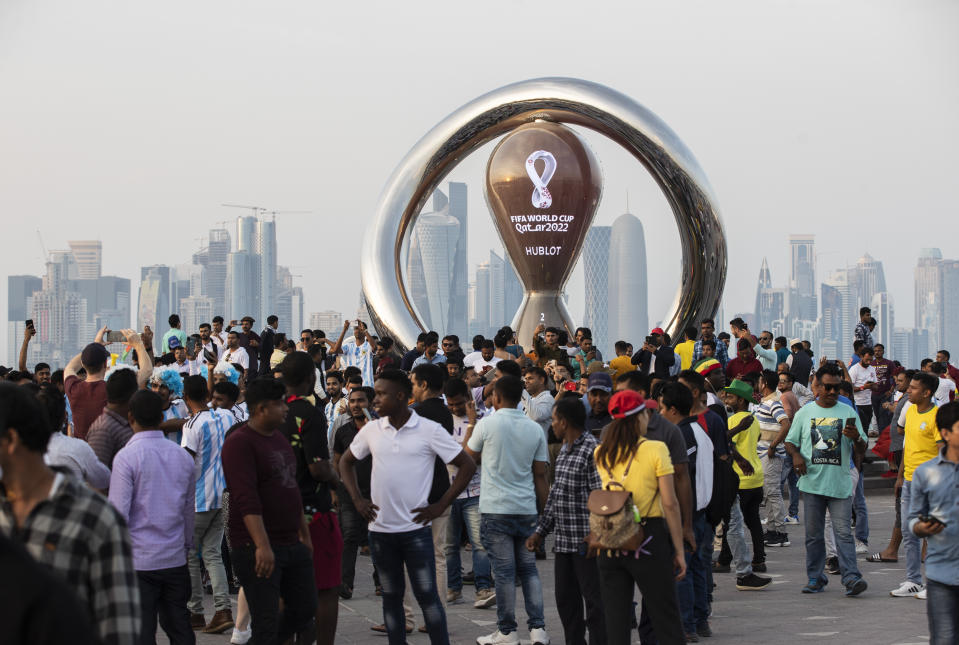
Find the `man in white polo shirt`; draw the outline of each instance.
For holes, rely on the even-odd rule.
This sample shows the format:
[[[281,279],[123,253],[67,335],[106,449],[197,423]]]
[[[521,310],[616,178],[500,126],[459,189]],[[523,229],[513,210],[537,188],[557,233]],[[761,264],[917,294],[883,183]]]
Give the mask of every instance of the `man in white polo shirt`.
[[[407,375],[399,370],[385,370],[376,378],[374,405],[379,418],[367,423],[341,458],[339,467],[344,486],[352,499],[358,513],[369,521],[369,539],[372,556],[383,586],[383,611],[389,642],[405,642],[405,623],[403,600],[405,588],[404,565],[425,618],[430,641],[434,645],[448,645],[449,637],[446,616],[437,590],[433,540],[430,522],[442,514],[465,488],[476,470],[475,462],[464,452],[460,444],[439,424],[421,417],[407,407],[413,389]],[[437,503],[428,504],[436,456],[457,468],[457,474],[450,487]],[[359,489],[355,468],[356,462],[372,454],[371,499],[364,498]]]

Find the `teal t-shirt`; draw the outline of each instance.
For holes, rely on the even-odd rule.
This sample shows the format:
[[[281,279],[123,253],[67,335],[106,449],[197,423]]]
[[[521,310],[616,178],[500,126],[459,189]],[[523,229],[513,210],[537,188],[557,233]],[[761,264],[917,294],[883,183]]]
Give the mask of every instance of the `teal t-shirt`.
[[[798,447],[806,463],[807,474],[799,478],[798,488],[803,492],[837,498],[848,498],[853,492],[849,466],[853,447],[853,442],[841,433],[847,418],[855,418],[856,426],[862,439],[866,440],[856,409],[838,402],[831,408],[821,407],[816,401],[801,407],[794,417],[785,441]]]
[[[176,337],[182,347],[186,348],[186,334],[180,329],[171,329],[166,332],[162,338],[161,345],[161,353],[165,354],[170,352],[169,341],[171,338]]]
[[[522,410],[501,408],[478,422],[467,446],[475,452],[481,452],[480,513],[523,515],[537,515],[537,510],[532,465],[534,461],[549,462],[545,435],[540,425],[531,419]]]

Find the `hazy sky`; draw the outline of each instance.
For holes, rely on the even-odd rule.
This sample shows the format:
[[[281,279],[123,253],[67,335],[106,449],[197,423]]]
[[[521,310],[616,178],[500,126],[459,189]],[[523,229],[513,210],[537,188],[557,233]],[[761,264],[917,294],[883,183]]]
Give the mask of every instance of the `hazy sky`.
[[[663,118],[694,152],[716,191],[730,244],[725,312],[752,311],[761,257],[767,256],[776,286],[788,279],[788,234],[801,231],[817,234],[820,279],[868,251],[884,263],[899,326],[913,324],[912,269],[921,246],[940,246],[946,257],[959,256],[955,200],[959,119],[959,4],[952,0],[884,2],[874,0],[573,3],[569,2],[189,2],[145,3],[95,0],[5,0],[0,3],[0,207],[6,225],[0,272],[43,274],[43,260],[36,232],[39,227],[48,249],[64,248],[68,239],[103,239],[105,272],[137,279],[142,264],[187,262],[208,229],[239,214],[222,201],[314,212],[278,217],[279,260],[302,276],[308,312],[329,309],[352,312],[357,306],[361,240],[387,177],[412,144],[446,115],[475,97],[510,82],[545,76],[581,77],[610,86],[635,98]],[[671,300],[680,276],[678,235],[665,199],[642,167],[614,144],[592,134],[588,139],[605,169],[605,193],[595,224],[609,224],[629,206],[646,228],[650,275],[650,322],[658,320]],[[471,156],[449,176],[470,185],[472,265],[498,245],[481,191],[489,145]],[[569,285],[574,318],[582,313],[582,279],[579,271]],[[0,312],[7,312],[5,279]]]

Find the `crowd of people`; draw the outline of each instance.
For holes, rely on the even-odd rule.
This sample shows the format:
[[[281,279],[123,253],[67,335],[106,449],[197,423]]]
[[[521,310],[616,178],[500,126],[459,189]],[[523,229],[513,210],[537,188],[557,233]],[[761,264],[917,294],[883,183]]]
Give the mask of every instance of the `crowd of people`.
[[[334,643],[340,602],[352,600],[360,554],[372,556],[374,593],[382,598],[383,622],[372,627],[397,645],[418,627],[435,644],[450,643],[446,607],[467,601],[464,589],[471,585],[474,608],[496,610],[496,630],[476,638],[478,645],[520,643],[515,590],[522,586],[529,642],[549,645],[538,560],[553,559],[555,600],[566,644],[624,645],[638,629],[641,643],[684,644],[712,636],[711,602],[725,572],[739,591],[760,591],[770,586],[765,551],[792,546],[802,501],[806,571],[804,594],[824,593],[833,574],[848,597],[867,591],[863,562],[897,562],[904,546],[907,578],[889,594],[926,599],[932,643],[959,643],[959,402],[954,402],[959,374],[946,350],[914,367],[890,361],[870,333],[876,322],[862,309],[851,360],[815,359],[807,341],[753,333],[740,317],[718,335],[713,319],[684,330],[677,340],[655,327],[638,349],[621,339],[607,360],[593,344],[591,330],[541,326],[526,340],[505,326],[490,339],[476,335],[464,350],[457,336],[423,332],[405,353],[357,319],[331,334],[305,328],[297,339],[280,332],[274,315],[258,335],[251,317],[226,322],[219,316],[187,334],[176,314],[157,343],[151,329],[122,331],[124,342],[111,346],[106,328],[60,371],[42,363],[27,371],[27,351],[35,330],[27,326],[17,370],[0,369],[0,561],[25,584],[0,602],[5,634],[17,643],[154,643],[158,623],[173,644],[195,643],[196,633],[231,633],[230,643]],[[887,545],[874,551],[864,490],[864,462],[885,459],[896,482],[896,523]],[[212,596],[212,616],[204,612],[204,593]]]

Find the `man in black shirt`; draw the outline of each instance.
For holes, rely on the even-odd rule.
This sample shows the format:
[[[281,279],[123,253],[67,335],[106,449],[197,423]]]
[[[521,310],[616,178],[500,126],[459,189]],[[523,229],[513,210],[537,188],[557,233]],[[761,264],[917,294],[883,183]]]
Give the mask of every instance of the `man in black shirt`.
[[[440,424],[452,437],[454,429],[454,421],[452,415],[442,398],[444,367],[432,364],[420,364],[411,373],[412,392],[414,401],[412,408],[420,416]],[[451,509],[447,507],[441,515],[432,521],[432,529],[436,567],[437,587],[440,593],[441,602],[445,605],[447,584],[446,551],[447,533]],[[434,464],[433,482],[428,499],[429,504],[433,504],[440,500],[450,487],[450,476],[446,464],[437,457]]]
[[[310,519],[309,528],[313,549],[314,576],[318,595],[316,615],[316,638],[318,645],[332,645],[335,639],[338,611],[338,593],[341,581],[340,573],[343,542],[337,517],[332,511],[331,488],[337,486],[338,478],[332,467],[327,440],[327,423],[324,414],[305,398],[313,393],[315,384],[315,369],[312,359],[305,353],[295,352],[286,357],[279,366],[287,392],[288,415],[280,430],[289,441],[296,458],[296,477],[306,516]]]
[[[605,372],[597,372],[589,376],[587,390],[587,398],[590,407],[590,411],[586,418],[585,429],[598,438],[600,430],[612,422],[612,418],[608,411],[608,405],[611,395],[613,385],[611,376]]]
[[[259,358],[259,375],[266,375],[270,373],[270,359],[274,350],[276,333],[278,326],[278,317],[275,315],[269,315],[267,319],[267,324],[260,336],[260,340],[258,352]]]
[[[429,333],[425,332],[419,334],[415,347],[404,354],[401,361],[401,370],[408,372],[412,369],[413,362],[425,352],[429,337]]]
[[[344,486],[340,482],[336,491],[340,522],[344,543],[340,596],[344,599],[351,599],[353,591],[357,553],[358,548],[368,543],[368,523],[357,511]],[[340,458],[348,449],[356,435],[367,423],[375,392],[369,387],[357,387],[352,390],[348,398],[348,410],[351,420],[335,431],[333,442],[333,467],[338,470]],[[368,456],[362,460],[357,461],[355,467],[360,491],[365,498],[370,498],[372,463],[372,457]],[[379,587],[378,576],[374,570],[374,584]]]

